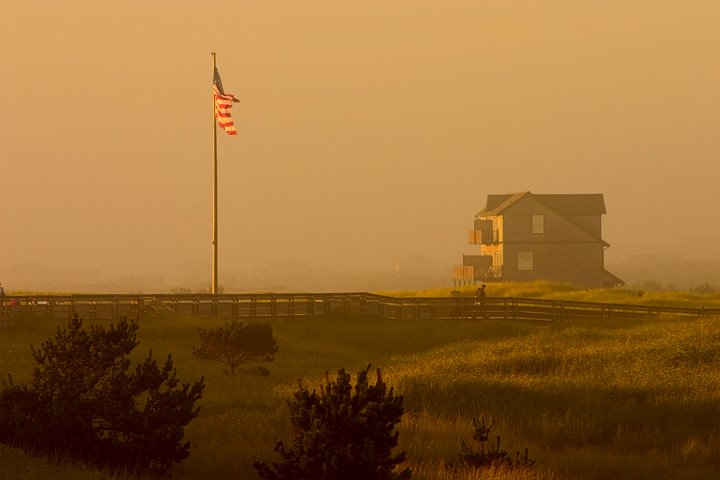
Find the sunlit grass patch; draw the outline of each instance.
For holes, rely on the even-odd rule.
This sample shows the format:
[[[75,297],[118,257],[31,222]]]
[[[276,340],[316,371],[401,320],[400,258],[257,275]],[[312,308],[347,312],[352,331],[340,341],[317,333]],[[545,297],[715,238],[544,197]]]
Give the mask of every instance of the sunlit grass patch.
[[[535,281],[531,282],[492,282],[486,284],[486,295],[490,297],[507,297],[530,298],[605,303],[648,305],[693,308],[720,308],[720,293],[700,293],[684,291],[643,291],[631,288],[614,288],[586,289],[566,283],[545,281]],[[385,295],[395,297],[446,297],[454,295],[473,296],[478,286],[467,285],[455,288],[441,288],[411,291],[388,291],[376,292]]]
[[[487,296],[510,297],[541,298],[547,295],[558,293],[580,291],[581,289],[571,284],[566,283],[545,281],[540,280],[531,282],[492,282],[486,283],[486,292]],[[470,296],[474,295],[479,285],[467,285],[456,287],[447,287],[431,289],[395,291],[379,291],[375,293],[395,297],[446,297],[455,295]]]

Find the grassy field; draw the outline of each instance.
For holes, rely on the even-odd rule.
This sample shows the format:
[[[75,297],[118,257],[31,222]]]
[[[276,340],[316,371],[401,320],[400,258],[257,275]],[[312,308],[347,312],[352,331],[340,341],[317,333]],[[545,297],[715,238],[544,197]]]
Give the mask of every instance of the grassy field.
[[[610,323],[568,327],[465,321],[384,321],[354,317],[278,320],[273,324],[280,348],[269,377],[226,376],[220,365],[193,359],[190,348],[197,343],[196,328],[212,326],[219,322],[173,318],[141,320],[136,359],[141,359],[151,347],[157,359],[172,353],[181,380],[190,381],[205,375],[207,384],[199,417],[188,426],[185,437],[192,442],[191,457],[174,469],[174,479],[257,479],[251,464],[253,457],[276,461],[272,446],[275,438],[290,440],[291,434],[284,402],[293,391],[298,379],[312,385],[319,384],[325,372],[344,367],[355,372],[370,363],[383,369],[387,382],[405,395],[406,412],[400,425],[400,448],[408,452],[408,464],[417,479],[699,479],[720,478],[720,319],[626,324]],[[495,433],[502,436],[502,447],[513,452],[528,447],[538,466],[531,472],[494,471],[483,474],[448,468],[448,463],[457,462],[461,439],[471,441],[471,417],[481,415],[496,422]],[[33,459],[16,450],[0,446],[0,479],[110,479],[109,474],[63,460]],[[35,319],[0,333],[0,376],[11,372],[18,383],[29,380],[31,361],[29,345],[39,343],[54,332],[55,323]]]

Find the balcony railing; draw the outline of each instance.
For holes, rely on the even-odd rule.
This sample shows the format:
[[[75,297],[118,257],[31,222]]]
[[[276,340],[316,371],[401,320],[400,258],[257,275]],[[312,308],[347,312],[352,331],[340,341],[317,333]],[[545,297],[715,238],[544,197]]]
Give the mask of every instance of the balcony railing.
[[[453,281],[472,281],[475,277],[475,271],[473,266],[467,265],[453,265]]]
[[[485,280],[496,280],[502,278],[502,266],[492,266],[487,270],[483,272],[475,271],[476,279]]]

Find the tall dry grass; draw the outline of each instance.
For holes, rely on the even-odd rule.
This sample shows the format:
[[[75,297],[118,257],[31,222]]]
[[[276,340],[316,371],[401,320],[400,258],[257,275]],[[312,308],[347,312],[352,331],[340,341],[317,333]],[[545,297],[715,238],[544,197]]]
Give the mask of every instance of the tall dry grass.
[[[429,461],[437,454],[452,455],[447,449],[449,438],[458,437],[473,415],[495,418],[506,445],[520,449],[528,446],[540,465],[559,475],[568,475],[572,478],[717,478],[720,471],[720,442],[715,427],[707,427],[720,418],[720,319],[641,325],[631,328],[575,327],[493,342],[460,342],[399,360],[388,374],[388,381],[394,381],[406,395],[410,414],[408,422],[415,432],[424,431],[425,435],[411,435],[402,446],[412,452],[426,452]],[[434,431],[440,432],[438,443],[428,439]],[[425,439],[423,445],[415,445],[416,439]]]
[[[479,321],[386,321],[357,317],[276,320],[273,324],[280,348],[269,377],[226,376],[219,365],[192,358],[191,349],[197,342],[196,329],[222,323],[192,319],[142,319],[136,358],[140,361],[151,347],[158,359],[173,353],[180,378],[188,382],[205,374],[207,386],[199,415],[186,430],[186,438],[192,442],[191,457],[174,469],[174,479],[256,479],[251,464],[253,457],[276,461],[272,446],[275,438],[288,440],[292,437],[285,405],[299,378],[306,384],[320,385],[324,372],[344,367],[355,372],[370,363],[382,368],[389,383],[406,396],[406,412],[400,425],[400,448],[408,452],[408,463],[417,479],[468,479],[521,480],[550,479],[720,479],[720,437],[717,433],[720,405],[720,319],[625,324],[600,322],[585,326],[559,327]],[[527,446],[538,467],[532,471],[495,470],[483,473],[456,468],[461,440],[471,441],[471,417],[484,416],[497,422],[493,432],[501,436],[501,446],[512,453]],[[0,449],[0,478],[34,479],[65,478],[109,479],[108,474],[62,460],[48,463],[4,447]],[[55,330],[54,322],[36,320],[0,334],[0,374],[12,372],[17,381],[28,381],[31,367],[29,344],[38,344]]]

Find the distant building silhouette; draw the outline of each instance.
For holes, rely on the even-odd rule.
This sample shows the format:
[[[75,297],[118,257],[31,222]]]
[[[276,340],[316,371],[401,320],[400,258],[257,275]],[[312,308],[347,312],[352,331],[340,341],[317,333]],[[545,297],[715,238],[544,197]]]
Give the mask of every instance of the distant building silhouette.
[[[601,215],[606,213],[603,194],[533,194],[528,191],[512,194],[488,195],[486,207],[475,215],[474,227],[469,232],[469,244],[480,246],[480,255],[463,255],[463,265],[454,267],[454,279],[456,283],[468,280],[468,275],[472,275],[472,281],[517,281],[546,280],[566,282],[588,287],[604,287],[622,285],[623,281],[604,269],[604,249],[610,245],[601,238]]]

